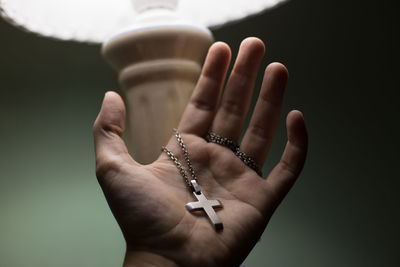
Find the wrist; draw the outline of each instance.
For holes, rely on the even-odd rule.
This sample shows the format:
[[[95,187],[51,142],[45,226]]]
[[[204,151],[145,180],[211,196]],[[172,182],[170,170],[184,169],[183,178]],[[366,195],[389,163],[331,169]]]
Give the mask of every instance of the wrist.
[[[125,255],[125,257],[123,267],[134,267],[138,266],[143,267],[156,267],[160,266],[171,267],[176,267],[178,266],[174,261],[170,260],[163,256],[156,254],[148,252],[138,251],[127,251]]]

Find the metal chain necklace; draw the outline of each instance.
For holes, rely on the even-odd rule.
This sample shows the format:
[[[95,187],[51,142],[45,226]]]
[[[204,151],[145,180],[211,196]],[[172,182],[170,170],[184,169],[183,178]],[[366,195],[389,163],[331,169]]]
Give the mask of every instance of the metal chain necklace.
[[[190,181],[186,171],[176,156],[169,150],[164,146],[160,149],[165,152],[175,164],[178,169],[180,174],[184,179],[189,188],[191,188],[195,197],[199,201],[195,202],[190,202],[185,205],[186,209],[191,212],[203,209],[205,211],[216,230],[223,230],[223,225],[221,221],[215,212],[213,207],[222,207],[222,203],[218,200],[209,200],[205,197],[200,188],[197,182],[198,180],[196,176],[192,165],[190,161],[189,154],[180,134],[176,129],[173,129],[174,133],[181,148],[192,179]]]

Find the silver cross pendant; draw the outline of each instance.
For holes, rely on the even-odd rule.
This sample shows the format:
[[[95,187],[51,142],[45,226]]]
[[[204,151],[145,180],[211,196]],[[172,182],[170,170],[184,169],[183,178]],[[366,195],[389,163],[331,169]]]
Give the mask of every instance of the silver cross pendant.
[[[197,180],[191,180],[191,184],[192,184],[194,190],[193,193],[195,197],[196,197],[198,201],[196,202],[190,202],[186,204],[186,209],[190,212],[191,212],[203,209],[205,211],[215,228],[215,230],[221,230],[223,229],[223,225],[221,221],[217,215],[214,210],[214,207],[223,207],[222,203],[218,200],[208,200],[202,193],[199,186],[196,181]]]

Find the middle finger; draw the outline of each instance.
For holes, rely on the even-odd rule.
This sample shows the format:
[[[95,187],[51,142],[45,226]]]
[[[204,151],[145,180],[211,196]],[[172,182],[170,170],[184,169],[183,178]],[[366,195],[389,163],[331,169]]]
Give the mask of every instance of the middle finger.
[[[265,51],[265,47],[262,41],[257,38],[252,37],[244,40],[240,46],[238,55],[232,71],[227,83],[221,102],[220,106],[215,116],[211,129],[212,131],[221,136],[237,141],[240,135],[250,103],[252,93],[260,64]]]

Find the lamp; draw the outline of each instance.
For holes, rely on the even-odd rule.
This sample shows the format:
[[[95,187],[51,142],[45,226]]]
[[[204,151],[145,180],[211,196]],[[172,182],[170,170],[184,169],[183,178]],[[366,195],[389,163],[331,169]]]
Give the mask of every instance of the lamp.
[[[0,14],[5,20],[22,29],[44,36],[59,39],[102,44],[102,54],[118,73],[118,79],[127,104],[128,113],[126,141],[130,152],[140,163],[149,163],[157,158],[160,147],[167,142],[172,128],[176,127],[182,112],[196,83],[207,50],[213,41],[212,33],[207,27],[214,29],[232,21],[236,21],[274,6],[285,0],[182,0],[121,0],[117,1],[105,0],[0,0]]]

